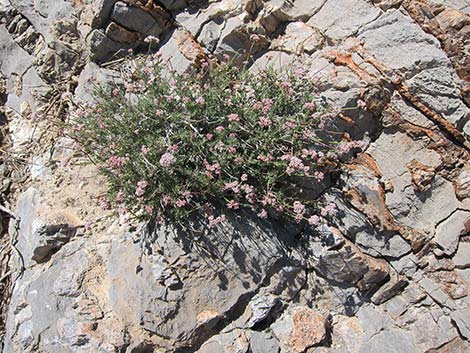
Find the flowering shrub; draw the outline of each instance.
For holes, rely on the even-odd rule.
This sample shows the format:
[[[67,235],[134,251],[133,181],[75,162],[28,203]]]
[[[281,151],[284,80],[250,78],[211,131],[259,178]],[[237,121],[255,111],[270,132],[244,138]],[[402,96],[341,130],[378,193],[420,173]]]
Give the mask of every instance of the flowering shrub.
[[[120,82],[106,87],[98,87],[95,93],[96,104],[92,107],[82,107],[72,125],[73,135],[109,181],[109,198],[117,203],[121,212],[131,213],[141,219],[182,220],[195,210],[204,213],[210,228],[224,221],[224,208],[232,209],[251,208],[262,218],[275,214],[291,218],[297,222],[306,221],[313,225],[320,224],[326,216],[336,211],[334,205],[317,205],[314,200],[299,199],[294,180],[309,178],[320,183],[325,177],[327,161],[334,160],[338,151],[338,143],[328,134],[318,132],[324,129],[325,122],[334,116],[325,109],[315,95],[315,86],[301,70],[279,72],[269,68],[256,73],[224,63],[204,62],[198,74],[178,74],[168,68],[157,55],[135,69]],[[348,149],[343,143],[339,148]]]

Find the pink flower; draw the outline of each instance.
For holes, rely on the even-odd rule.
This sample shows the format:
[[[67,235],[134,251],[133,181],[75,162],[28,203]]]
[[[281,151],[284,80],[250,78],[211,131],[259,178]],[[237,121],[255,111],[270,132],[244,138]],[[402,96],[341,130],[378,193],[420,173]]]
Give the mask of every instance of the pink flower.
[[[145,208],[144,208],[147,213],[151,214],[153,212],[154,208],[154,207],[150,205],[146,205]]]
[[[288,175],[292,175],[295,171],[299,171],[300,170],[306,172],[310,169],[309,168],[305,166],[300,158],[294,156],[284,155],[281,158],[281,160],[289,160],[289,164],[287,168],[286,167],[286,172]]]
[[[141,148],[141,152],[145,155],[149,153],[150,152],[150,148],[148,148],[144,145],[142,145]]]
[[[178,144],[174,144],[172,145],[171,145],[166,149],[170,152],[174,152],[178,151],[179,147],[179,145]]]
[[[273,160],[273,157],[270,155],[264,156],[266,155],[260,155],[256,158],[264,162],[268,162]]]
[[[233,154],[236,153],[237,149],[235,148],[237,147],[231,146],[227,149],[228,152]]]
[[[301,157],[305,159],[309,157],[314,160],[315,159],[317,158],[317,152],[315,150],[311,149],[302,149],[302,153]]]
[[[198,96],[200,97],[196,98],[195,102],[197,103],[195,104],[201,105],[205,104],[205,100],[202,96]]]
[[[268,118],[264,116],[259,119],[258,124],[262,127],[267,127],[272,125],[272,121]]]
[[[343,142],[339,144],[337,148],[340,155],[348,153],[351,149],[355,148],[359,148],[363,147],[363,145],[362,141],[352,141],[348,142]]]
[[[258,216],[259,217],[263,219],[266,219],[268,215],[266,210],[264,209],[263,209],[257,214]]]
[[[299,201],[295,201],[293,205],[293,209],[294,213],[303,215],[305,212],[305,205],[304,205]]]
[[[222,126],[218,126],[214,129],[218,132],[221,132],[225,130],[226,129]]]
[[[124,200],[124,196],[122,192],[120,192],[122,191],[118,192],[115,198],[115,200],[116,202],[120,203]]]
[[[297,222],[295,223],[300,223],[303,219],[303,214],[296,214],[294,218],[294,220]]]
[[[99,206],[104,210],[107,210],[111,208],[111,204],[108,199],[104,197],[100,197],[98,201],[99,202]]]
[[[242,174],[240,178],[241,181],[247,181],[248,179],[248,175],[246,174]]]
[[[219,224],[226,221],[226,219],[225,215],[222,215],[218,217],[214,218],[214,216],[213,215],[209,215],[207,218],[209,222],[208,224],[208,228],[213,228]]]
[[[232,181],[234,182],[224,183],[223,191],[224,190],[231,190],[235,193],[238,193],[240,191],[240,187],[237,181]]]
[[[135,191],[136,196],[140,197],[144,195],[146,187],[148,186],[148,182],[145,180],[140,180],[137,184],[136,193]]]
[[[159,164],[163,167],[167,168],[170,167],[176,163],[176,159],[174,155],[168,152],[162,155],[159,161]]]
[[[367,108],[367,106],[366,102],[360,99],[360,100],[357,101],[357,106],[360,108]]]
[[[228,116],[228,120],[234,122],[238,122],[240,120],[238,114],[231,114],[229,115]]]
[[[270,192],[266,195],[264,197],[261,202],[264,206],[269,205],[274,206],[276,203],[276,199],[274,194]]]
[[[167,206],[172,200],[172,198],[168,195],[164,195],[162,198],[162,202],[163,206]]]
[[[220,174],[221,170],[220,164],[218,162],[211,164],[209,164],[205,159],[204,163],[206,171],[218,175]]]
[[[120,168],[126,165],[128,161],[128,157],[112,156],[108,159],[108,164],[110,168],[115,169]]]
[[[299,67],[295,70],[294,74],[297,78],[301,78],[305,76],[305,72],[306,73],[304,69]]]
[[[335,204],[334,203],[330,203],[321,209],[321,215],[324,217],[328,215],[329,215],[333,216],[337,214],[338,211]]]
[[[289,129],[295,129],[297,126],[298,125],[294,122],[292,121],[288,121],[283,124],[284,128]]]
[[[240,187],[245,193],[249,194],[253,192],[254,188],[254,187],[248,184],[245,184]]]
[[[314,111],[316,107],[316,104],[313,102],[308,102],[303,105],[303,108],[310,111]]]
[[[320,182],[324,179],[324,173],[322,172],[318,172],[318,171],[314,173],[314,176],[317,181]]]
[[[159,109],[160,110],[156,110],[155,115],[155,116],[159,117],[163,115],[163,111]]]
[[[319,224],[320,222],[320,218],[316,215],[312,215],[308,220],[309,225],[315,226]]]
[[[253,104],[253,109],[256,110],[261,110],[263,108],[263,104],[261,102],[257,102]]]
[[[227,207],[230,209],[235,209],[233,210],[239,209],[240,206],[238,202],[234,200],[230,200],[227,204]]]
[[[267,114],[271,109],[273,104],[273,100],[268,98],[269,99],[263,99],[262,102],[263,106],[262,110],[264,114]]]
[[[210,141],[213,139],[213,134],[208,133],[207,135],[206,133],[206,138],[209,142]]]
[[[112,95],[116,97],[117,96],[119,95],[120,91],[118,88],[114,88],[112,91]]]
[[[287,90],[290,88],[291,88],[291,83],[286,81],[285,81],[281,83],[280,86],[282,89]]]
[[[251,193],[247,193],[247,195],[245,197],[249,203],[253,204],[256,200],[256,195],[254,193],[250,192]]]
[[[180,199],[176,201],[175,204],[176,206],[180,208],[186,206],[187,202],[188,201]]]

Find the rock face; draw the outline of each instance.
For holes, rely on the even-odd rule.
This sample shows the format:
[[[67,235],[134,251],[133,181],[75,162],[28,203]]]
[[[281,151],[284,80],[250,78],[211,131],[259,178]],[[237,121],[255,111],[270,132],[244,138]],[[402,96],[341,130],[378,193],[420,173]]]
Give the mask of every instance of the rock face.
[[[470,294],[470,83],[469,62],[470,4],[464,0],[297,0],[143,1],[135,0],[49,1],[0,1],[0,123],[8,122],[8,150],[21,161],[8,173],[19,182],[12,187],[17,196],[10,226],[12,285],[5,331],[0,318],[0,349],[3,353],[24,352],[126,352],[225,353],[468,352],[470,348]],[[145,55],[156,51],[179,72],[189,71],[209,56],[231,56],[236,63],[247,60],[253,72],[270,63],[277,65],[303,64],[305,75],[315,80],[323,98],[343,110],[343,124],[352,138],[361,140],[364,147],[343,165],[336,178],[320,188],[323,196],[336,204],[339,213],[317,235],[305,229],[260,219],[249,213],[229,215],[229,223],[211,232],[198,232],[198,219],[191,228],[141,226],[130,230],[112,215],[96,206],[105,186],[93,166],[84,166],[71,151],[71,141],[57,137],[42,115],[67,118],[70,97],[90,102],[93,83],[119,80],[119,65],[127,64],[125,57],[135,51]],[[319,190],[305,185],[308,193],[317,198]],[[0,162],[2,171],[10,167],[3,155]],[[18,165],[29,164],[22,175]]]

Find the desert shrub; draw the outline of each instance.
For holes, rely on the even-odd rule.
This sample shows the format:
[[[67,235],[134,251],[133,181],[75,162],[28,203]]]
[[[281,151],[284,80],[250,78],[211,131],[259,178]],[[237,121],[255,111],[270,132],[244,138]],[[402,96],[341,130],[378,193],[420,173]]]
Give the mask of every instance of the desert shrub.
[[[90,107],[80,107],[72,124],[72,134],[83,149],[98,166],[109,182],[109,199],[117,204],[121,212],[127,212],[141,219],[182,221],[192,212],[205,213],[210,228],[224,220],[224,209],[250,208],[263,218],[270,214],[292,218],[297,222],[306,221],[314,225],[319,224],[327,214],[335,212],[334,205],[318,204],[318,201],[302,199],[298,194],[295,180],[311,180],[321,184],[328,169],[326,165],[338,155],[338,136],[324,132],[325,122],[334,116],[315,94],[315,84],[299,69],[275,70],[269,67],[256,73],[225,63],[205,62],[198,72],[179,74],[173,71],[157,55],[134,67],[120,82],[96,88],[94,92],[95,104]]]

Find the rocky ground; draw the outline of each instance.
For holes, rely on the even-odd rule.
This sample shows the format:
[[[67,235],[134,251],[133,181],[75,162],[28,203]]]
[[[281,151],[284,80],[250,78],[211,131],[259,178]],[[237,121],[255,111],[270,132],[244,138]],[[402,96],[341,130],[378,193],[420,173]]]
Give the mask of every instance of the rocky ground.
[[[167,352],[231,353],[470,352],[470,0],[241,0],[201,1],[179,0],[143,1],[91,0],[0,0],[0,70],[3,136],[0,163],[1,233],[7,233],[0,244],[0,288],[6,323],[1,320],[4,352],[123,352],[128,353]],[[114,79],[129,50],[145,53],[159,50],[179,72],[188,70],[208,54],[234,56],[251,61],[253,71],[269,62],[282,66],[301,60],[327,100],[342,108],[355,107],[359,99],[367,103],[365,108],[346,110],[342,118],[352,137],[364,141],[365,150],[344,166],[337,180],[332,180],[325,193],[341,210],[331,226],[324,228],[321,239],[300,228],[255,219],[249,214],[229,218],[229,225],[207,235],[167,228],[138,227],[131,230],[97,205],[105,190],[105,181],[96,176],[96,169],[73,151],[73,143],[62,134],[59,122],[65,118],[74,99],[89,100],[90,81],[104,82]]]

